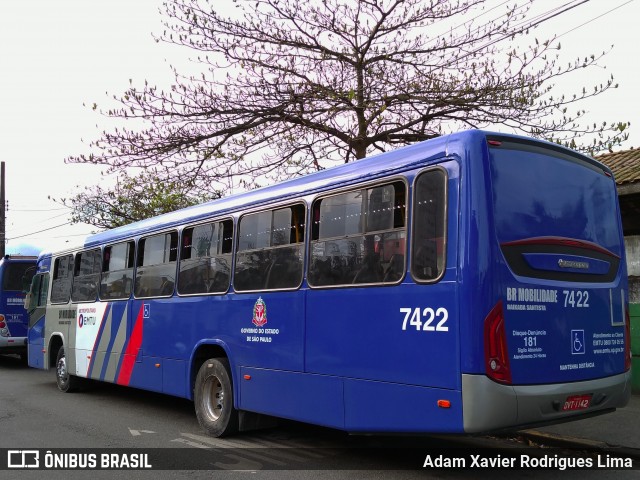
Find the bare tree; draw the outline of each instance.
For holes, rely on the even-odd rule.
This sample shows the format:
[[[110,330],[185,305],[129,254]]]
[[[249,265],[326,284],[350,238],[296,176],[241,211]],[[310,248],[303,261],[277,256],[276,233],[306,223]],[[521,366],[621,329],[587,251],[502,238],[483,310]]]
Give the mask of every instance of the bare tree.
[[[530,16],[530,0],[489,9],[483,0],[318,0],[234,0],[236,15],[224,15],[217,11],[219,0],[168,0],[164,3],[165,31],[158,41],[173,43],[194,51],[197,74],[185,75],[174,68],[175,82],[165,91],[146,83],[141,89],[134,86],[117,99],[119,107],[104,113],[121,119],[142,119],[143,126],[106,131],[92,144],[93,154],[68,158],[70,162],[104,164],[114,172],[128,167],[157,168],[161,178],[188,178],[204,191],[216,185],[264,176],[285,177],[318,169],[335,162],[347,162],[390,147],[423,140],[459,129],[502,125],[539,137],[594,150],[609,148],[625,139],[627,123],[584,124],[584,112],[575,104],[615,87],[612,76],[605,83],[558,96],[554,87],[560,77],[578,73],[596,64],[604,53],[560,65],[557,42],[550,39],[520,49],[513,40],[541,22],[579,5],[576,1],[557,6],[537,17]],[[595,139],[590,145],[580,145],[586,137]]]

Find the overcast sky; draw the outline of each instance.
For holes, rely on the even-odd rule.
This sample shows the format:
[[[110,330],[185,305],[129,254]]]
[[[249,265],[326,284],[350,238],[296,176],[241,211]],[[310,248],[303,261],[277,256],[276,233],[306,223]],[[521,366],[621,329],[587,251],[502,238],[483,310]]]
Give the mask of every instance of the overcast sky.
[[[69,225],[69,211],[48,198],[71,197],[84,186],[99,183],[101,169],[92,165],[64,165],[64,158],[87,150],[88,141],[98,136],[105,121],[85,105],[106,104],[106,94],[119,94],[129,86],[129,79],[139,86],[146,79],[153,83],[164,84],[172,79],[168,65],[189,52],[155,43],[150,33],[163,31],[158,10],[162,0],[0,0],[0,159],[6,163],[7,235],[7,251],[11,252],[24,242],[39,249],[54,250],[82,243],[84,236],[95,229],[89,225]],[[592,84],[591,80],[613,75],[621,87],[583,105],[595,121],[630,121],[632,125],[626,148],[640,147],[640,70],[637,51],[640,35],[637,23],[640,16],[640,0],[594,0],[546,23],[535,35],[541,38],[552,32],[561,35],[562,51],[568,61],[579,55],[597,53],[614,45],[614,49],[587,78],[576,76],[572,80],[578,88]],[[549,0],[536,3],[550,7],[558,4]]]

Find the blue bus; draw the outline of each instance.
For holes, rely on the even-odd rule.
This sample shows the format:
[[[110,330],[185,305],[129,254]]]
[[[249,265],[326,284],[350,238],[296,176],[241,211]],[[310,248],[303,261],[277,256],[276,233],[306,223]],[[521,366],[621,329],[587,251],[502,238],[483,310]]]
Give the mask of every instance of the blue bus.
[[[199,424],[211,435],[222,436],[259,426],[268,418],[279,417],[355,432],[432,432],[473,433],[522,428],[609,412],[628,403],[631,392],[631,361],[626,264],[616,187],[610,170],[596,161],[558,145],[529,138],[474,130],[448,135],[246,193],[242,193],[89,236],[79,248],[41,255],[30,293],[29,365],[55,371],[59,390],[72,392],[86,377],[193,400]]]
[[[0,354],[17,354],[26,359],[27,355],[27,334],[29,317],[25,309],[25,288],[29,286],[34,275],[37,257],[33,256],[5,255],[0,261]]]

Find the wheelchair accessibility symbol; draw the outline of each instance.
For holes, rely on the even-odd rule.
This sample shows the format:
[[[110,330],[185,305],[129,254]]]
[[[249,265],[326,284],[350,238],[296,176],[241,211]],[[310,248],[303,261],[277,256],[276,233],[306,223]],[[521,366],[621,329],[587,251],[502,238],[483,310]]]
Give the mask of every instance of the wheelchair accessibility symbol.
[[[586,354],[586,348],[584,334],[584,330],[571,330],[571,344],[572,354]]]

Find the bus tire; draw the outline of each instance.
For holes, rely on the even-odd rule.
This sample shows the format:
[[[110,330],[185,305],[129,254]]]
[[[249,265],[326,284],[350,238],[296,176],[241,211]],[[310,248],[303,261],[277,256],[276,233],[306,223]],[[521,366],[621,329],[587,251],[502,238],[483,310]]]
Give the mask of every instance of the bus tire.
[[[196,415],[200,426],[210,435],[216,437],[228,436],[238,431],[239,422],[238,412],[234,407],[233,390],[229,363],[226,358],[213,358],[204,362],[198,372],[195,383],[194,399]]]
[[[78,390],[80,383],[80,378],[70,374],[67,368],[66,356],[65,354],[64,347],[60,347],[57,355],[56,366],[56,380],[58,388],[61,391],[67,393],[73,392]]]

